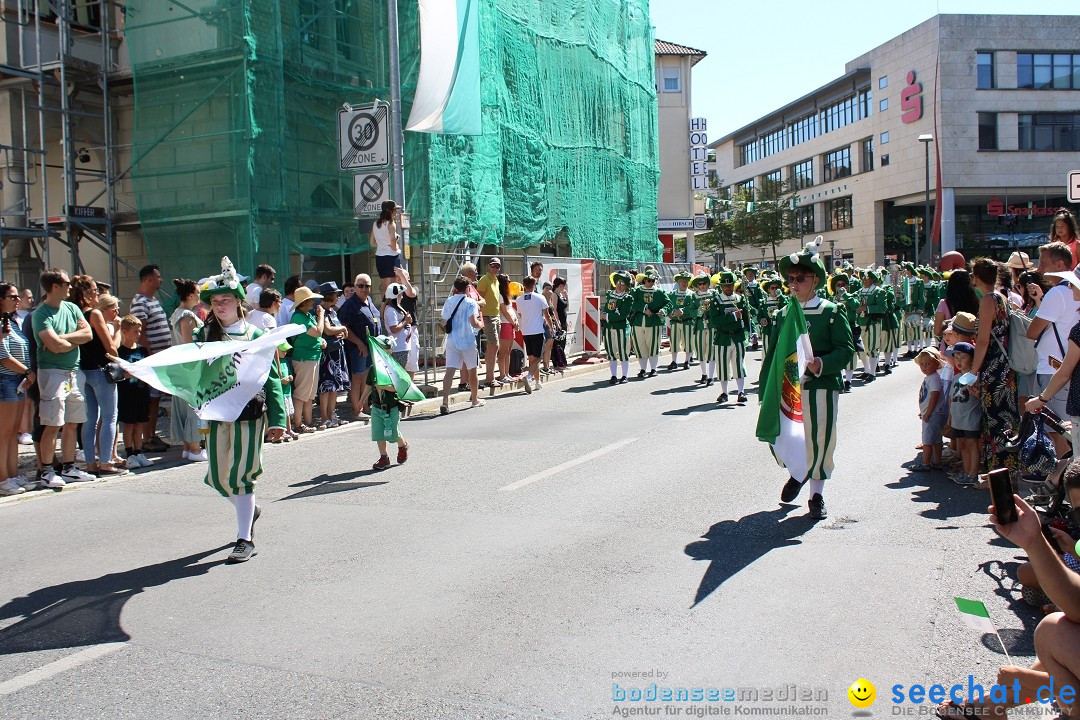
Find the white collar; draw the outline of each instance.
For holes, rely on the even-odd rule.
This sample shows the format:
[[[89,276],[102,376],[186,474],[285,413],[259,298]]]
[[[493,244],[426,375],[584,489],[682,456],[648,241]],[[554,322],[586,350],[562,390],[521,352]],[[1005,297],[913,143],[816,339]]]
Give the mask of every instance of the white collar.
[[[234,335],[239,335],[245,332],[247,323],[245,320],[241,319],[236,322],[224,328],[224,330],[227,334]]]
[[[804,309],[812,309],[816,308],[820,304],[822,300],[820,296],[814,295],[811,299],[801,304]]]

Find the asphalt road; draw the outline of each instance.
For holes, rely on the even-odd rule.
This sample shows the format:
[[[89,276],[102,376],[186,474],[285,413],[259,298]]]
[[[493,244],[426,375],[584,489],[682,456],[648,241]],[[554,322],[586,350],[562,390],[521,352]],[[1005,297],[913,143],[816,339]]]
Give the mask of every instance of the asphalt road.
[[[412,449],[408,464],[375,475],[369,468],[378,455],[364,428],[354,425],[266,449],[256,558],[244,565],[223,565],[236,528],[231,506],[203,485],[198,466],[165,469],[43,497],[0,504],[0,534],[5,548],[0,596],[0,718],[599,718],[650,710],[687,717],[746,708],[784,708],[791,685],[815,713],[850,716],[847,687],[861,677],[877,685],[876,717],[892,715],[892,685],[991,682],[1004,657],[994,636],[982,637],[962,624],[952,601],[956,595],[985,601],[1015,662],[1029,662],[1035,617],[1010,587],[1020,551],[998,539],[986,521],[987,494],[955,486],[942,475],[913,475],[900,466],[916,455],[918,369],[906,362],[894,375],[843,396],[836,473],[825,488],[830,518],[815,525],[801,506],[777,502],[785,475],[754,435],[756,396],[746,407],[715,405],[718,388],[694,389],[694,369],[609,388],[605,371],[547,384],[540,393],[499,396],[480,409],[412,419],[402,425]],[[746,702],[633,702],[618,695],[654,684],[661,688],[737,688]]]

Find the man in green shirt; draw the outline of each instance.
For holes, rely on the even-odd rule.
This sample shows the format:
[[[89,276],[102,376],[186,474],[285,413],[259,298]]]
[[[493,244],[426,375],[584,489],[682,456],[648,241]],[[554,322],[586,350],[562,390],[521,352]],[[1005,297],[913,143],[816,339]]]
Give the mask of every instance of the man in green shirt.
[[[659,360],[660,335],[664,324],[667,302],[666,293],[657,286],[658,276],[653,268],[647,266],[641,285],[635,287],[631,292],[633,300],[631,315],[632,336],[634,351],[638,358],[640,370],[638,374],[639,379],[655,376]]]
[[[633,301],[628,289],[631,283],[630,274],[623,272],[616,272],[611,275],[612,290],[607,290],[601,310],[601,326],[604,338],[605,349],[608,357],[611,374],[609,384],[626,383],[629,364],[627,341],[627,326]],[[616,374],[617,369],[621,369],[621,375]]]
[[[678,354],[684,351],[686,356],[682,369],[688,369],[692,350],[692,342],[696,312],[691,292],[688,287],[691,276],[688,272],[680,271],[673,276],[677,286],[668,296],[669,339],[672,356],[667,369],[672,372],[678,368]]]
[[[39,468],[38,483],[41,487],[62,488],[66,483],[95,480],[94,476],[74,467],[77,447],[77,426],[87,420],[82,389],[86,379],[79,369],[80,347],[91,339],[92,331],[78,306],[66,300],[71,284],[68,274],[57,268],[50,268],[40,275],[45,297],[32,316],[32,325],[37,347],[37,382],[40,395],[39,412],[43,430],[38,449]],[[61,439],[63,469],[58,477],[54,471],[55,447],[58,434]]]
[[[823,519],[827,517],[823,494],[825,481],[831,474],[834,466],[833,457],[836,443],[838,399],[842,386],[842,372],[851,360],[854,350],[851,332],[844,308],[815,294],[817,287],[825,284],[827,274],[815,246],[811,245],[801,252],[780,258],[779,269],[792,293],[802,306],[813,356],[807,364],[801,383],[801,400],[808,465],[807,475],[803,478],[790,477],[781,492],[781,501],[787,503],[794,500],[805,483],[809,485],[809,514],[812,519]],[[777,324],[783,324],[786,308],[777,316]],[[772,356],[766,358],[762,368],[771,367]]]

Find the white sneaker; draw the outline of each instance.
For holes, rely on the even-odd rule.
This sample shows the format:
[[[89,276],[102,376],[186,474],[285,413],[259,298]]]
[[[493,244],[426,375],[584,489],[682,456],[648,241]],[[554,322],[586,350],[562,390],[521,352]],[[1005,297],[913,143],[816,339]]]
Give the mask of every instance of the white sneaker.
[[[539,380],[537,380],[534,385],[534,389],[538,391],[542,389],[542,382]]]
[[[52,467],[49,467],[38,473],[37,485],[43,488],[49,488],[53,489],[62,488],[67,484],[64,480],[56,475]]]
[[[84,450],[78,448],[75,458],[76,462],[85,462],[85,457]]]
[[[33,441],[32,437],[30,433],[21,433],[18,438],[18,443],[21,445],[32,445]]]
[[[140,456],[137,454],[129,454],[126,459],[125,466],[130,469],[135,469],[143,467],[142,463],[140,461]]]
[[[137,457],[140,463],[141,467],[151,467],[155,463],[148,458],[142,453],[138,453]]]
[[[533,390],[530,380],[531,379],[529,375],[523,376],[523,383],[524,389],[527,394],[531,394]]]
[[[82,470],[72,465],[63,470],[61,477],[66,483],[87,482],[98,480],[98,478],[92,474]]]
[[[16,495],[24,493],[25,489],[13,478],[9,478],[0,483],[0,495]]]
[[[37,488],[37,483],[31,480],[24,474],[19,474],[13,478],[20,486],[27,490],[31,490]]]
[[[186,451],[184,454],[186,459],[192,462],[208,462],[208,458],[207,454],[205,450],[201,450],[197,453],[190,453]]]

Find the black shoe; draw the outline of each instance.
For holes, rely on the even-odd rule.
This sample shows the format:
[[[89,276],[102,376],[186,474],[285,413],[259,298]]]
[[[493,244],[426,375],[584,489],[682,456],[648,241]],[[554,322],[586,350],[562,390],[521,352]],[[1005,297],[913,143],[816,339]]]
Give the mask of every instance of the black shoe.
[[[715,380],[711,378],[708,378],[706,382],[705,386],[708,387],[712,386],[714,384]]]
[[[703,374],[697,382],[697,383],[701,384],[705,384],[708,380],[708,378],[704,375]]]
[[[760,349],[760,347],[756,342],[749,347],[750,352],[751,351],[756,351]]]
[[[644,379],[646,376],[646,371],[641,369],[637,375],[638,380],[639,379]]]
[[[657,371],[655,369],[651,369],[645,376],[650,378],[655,376]]]
[[[261,515],[261,507],[256,504],[250,532],[251,536],[251,541],[254,542],[254,530],[255,524]]]
[[[627,382],[627,378],[628,377],[624,376],[619,379],[619,384],[624,384]]]
[[[820,493],[815,493],[810,499],[808,504],[809,510],[809,514],[812,519],[818,520],[827,518],[827,512],[824,500]]]
[[[253,542],[248,540],[238,539],[235,544],[234,548],[227,558],[227,563],[240,563],[248,561],[252,557],[256,555],[257,551]]]
[[[890,366],[886,365],[884,369],[884,375],[890,375],[892,374],[892,370]]]
[[[894,368],[898,366],[898,363],[894,361],[891,361],[888,366],[890,368]]]
[[[877,378],[873,375],[869,375],[864,378],[864,383],[869,383],[873,382]]]
[[[465,392],[470,390],[468,384],[464,383],[460,383],[456,389],[460,392]]]
[[[846,380],[844,382],[844,388],[843,392],[848,394],[851,390],[851,382]]]
[[[609,385],[613,385],[618,384],[619,380],[616,376],[612,375],[609,381]]]
[[[688,361],[683,363],[682,368],[684,370],[689,370],[690,363]]]
[[[783,488],[780,496],[781,502],[788,503],[792,502],[797,497],[804,484],[797,481],[792,477],[789,477]]]
[[[741,404],[745,404],[747,401],[747,395],[743,392],[739,392],[737,398],[737,403]]]
[[[678,363],[674,361],[672,361],[667,367],[668,372],[669,371],[674,371],[678,369]]]
[[[726,393],[722,393],[717,397],[717,402],[722,404],[728,402],[729,398],[727,394]]]

